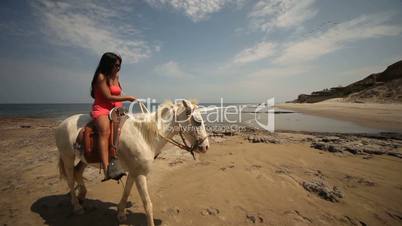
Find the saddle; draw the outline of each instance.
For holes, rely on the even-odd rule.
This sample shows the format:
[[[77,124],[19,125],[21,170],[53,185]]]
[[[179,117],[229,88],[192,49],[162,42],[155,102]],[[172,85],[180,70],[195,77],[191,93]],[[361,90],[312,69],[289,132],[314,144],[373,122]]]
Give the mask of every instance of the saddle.
[[[98,140],[98,132],[96,128],[95,122],[96,121],[92,120],[86,124],[79,132],[74,145],[75,149],[82,151],[87,162],[88,163],[101,163],[101,158],[100,153],[97,146]],[[109,159],[117,155],[117,151],[121,129],[125,122],[128,117],[126,109],[122,107],[118,108],[113,108],[109,113],[110,126],[109,149]]]

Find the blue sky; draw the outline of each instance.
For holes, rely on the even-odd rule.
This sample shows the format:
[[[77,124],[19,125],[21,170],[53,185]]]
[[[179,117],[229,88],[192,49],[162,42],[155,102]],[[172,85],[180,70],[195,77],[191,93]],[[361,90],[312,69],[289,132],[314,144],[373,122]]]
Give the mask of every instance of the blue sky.
[[[402,59],[402,0],[355,0],[349,1],[313,0],[151,0],[53,1],[49,0],[17,1],[2,1],[0,12],[0,65],[1,69],[0,103],[90,103],[89,88],[93,73],[103,52],[112,51],[122,54],[123,64],[120,76],[125,94],[144,98],[149,97],[159,101],[176,98],[194,98],[202,102],[219,102],[221,97],[226,102],[260,102],[272,97],[279,101],[295,99],[298,94],[340,85],[344,85],[362,78],[371,73],[382,71],[389,65]]]

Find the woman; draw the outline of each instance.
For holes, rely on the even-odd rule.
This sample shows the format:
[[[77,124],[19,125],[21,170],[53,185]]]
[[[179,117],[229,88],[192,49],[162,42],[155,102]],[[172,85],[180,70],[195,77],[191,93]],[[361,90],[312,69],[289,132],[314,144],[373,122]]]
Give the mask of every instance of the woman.
[[[122,63],[122,59],[118,54],[108,52],[103,55],[95,72],[91,85],[91,95],[94,99],[94,102],[92,106],[91,116],[95,122],[99,136],[98,149],[100,152],[105,176],[104,180],[113,179],[119,179],[125,174],[114,157],[111,159],[109,165],[109,146],[110,124],[108,116],[109,111],[113,108],[123,106],[122,101],[133,101],[137,98],[133,96],[122,96],[120,91],[122,91],[119,80],[119,71]]]

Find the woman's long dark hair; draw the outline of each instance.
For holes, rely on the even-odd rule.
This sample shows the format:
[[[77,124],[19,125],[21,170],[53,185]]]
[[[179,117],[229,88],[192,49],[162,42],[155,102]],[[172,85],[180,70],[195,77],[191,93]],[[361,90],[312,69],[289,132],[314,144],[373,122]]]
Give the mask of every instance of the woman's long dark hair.
[[[104,74],[107,78],[110,78],[114,69],[116,63],[118,60],[121,66],[122,60],[121,56],[111,52],[108,52],[103,54],[95,72],[91,83],[91,97],[95,99],[94,88],[95,84],[100,73]],[[108,85],[109,84],[109,80],[107,80]]]

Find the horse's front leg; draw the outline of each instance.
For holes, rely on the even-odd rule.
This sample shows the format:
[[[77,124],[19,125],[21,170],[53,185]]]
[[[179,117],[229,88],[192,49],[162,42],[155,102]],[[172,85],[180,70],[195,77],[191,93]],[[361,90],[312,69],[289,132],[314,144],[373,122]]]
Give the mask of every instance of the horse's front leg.
[[[127,204],[127,200],[129,196],[133,185],[134,179],[131,173],[129,173],[126,181],[126,185],[121,199],[118,205],[118,212],[117,217],[120,223],[121,222],[126,221],[127,218],[125,210]]]
[[[135,179],[137,188],[143,202],[144,207],[147,217],[147,222],[148,226],[154,226],[153,216],[153,212],[152,205],[148,190],[147,183],[147,179],[145,175],[138,175]]]

